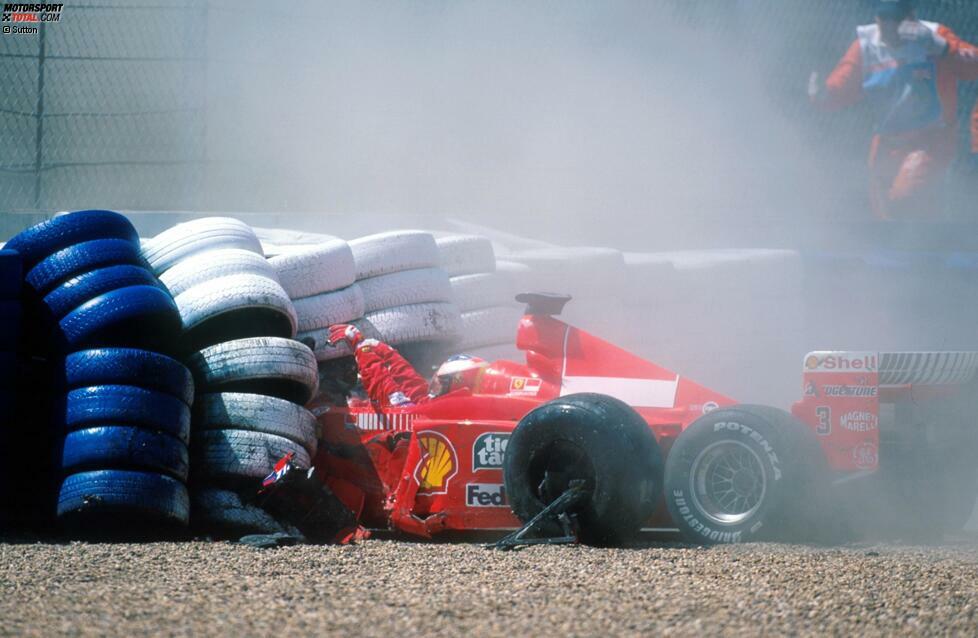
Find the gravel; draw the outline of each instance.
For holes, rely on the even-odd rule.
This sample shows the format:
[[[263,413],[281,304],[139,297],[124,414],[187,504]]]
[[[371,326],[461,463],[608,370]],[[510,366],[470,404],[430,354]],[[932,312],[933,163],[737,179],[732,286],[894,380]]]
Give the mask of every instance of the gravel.
[[[420,544],[373,539],[347,548],[306,546],[261,550],[225,543],[68,544],[0,543],[0,635],[303,635],[338,634],[371,636],[456,635],[579,635],[661,633],[680,635],[764,633],[903,634],[975,634],[978,629],[978,542],[971,540],[942,547],[892,546],[856,546],[830,549],[783,545],[748,545],[703,548],[654,543],[630,549],[597,549],[579,546],[530,548],[505,554],[472,544]]]

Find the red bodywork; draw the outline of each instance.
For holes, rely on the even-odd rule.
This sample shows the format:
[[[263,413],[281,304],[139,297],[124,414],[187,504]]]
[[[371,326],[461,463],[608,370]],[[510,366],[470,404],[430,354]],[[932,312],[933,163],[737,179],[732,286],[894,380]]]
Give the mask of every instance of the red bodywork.
[[[486,372],[478,395],[463,389],[419,405],[381,410],[365,401],[342,406],[313,404],[322,428],[320,450],[315,463],[320,475],[366,526],[391,529],[426,538],[443,530],[484,530],[517,528],[520,523],[508,507],[503,484],[502,462],[509,435],[526,412],[561,395],[590,392],[614,396],[630,404],[648,423],[666,456],[675,438],[691,423],[712,409],[737,404],[733,400],[548,315],[527,314],[519,321],[516,346],[526,354],[526,364],[497,360]],[[806,359],[804,381],[806,396],[794,406],[793,413],[816,431],[832,468],[848,472],[875,469],[878,461],[879,378],[877,353],[811,353]],[[660,506],[649,527],[673,527],[666,508]],[[885,391],[910,392],[908,384]]]

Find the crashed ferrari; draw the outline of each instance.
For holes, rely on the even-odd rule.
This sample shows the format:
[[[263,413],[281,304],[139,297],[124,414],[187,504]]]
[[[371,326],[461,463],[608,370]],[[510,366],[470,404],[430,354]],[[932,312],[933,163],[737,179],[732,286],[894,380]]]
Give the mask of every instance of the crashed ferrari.
[[[557,318],[570,297],[544,294],[523,294],[526,310],[517,328],[516,343],[527,361],[494,361],[487,369],[477,394],[465,388],[417,405],[381,408],[368,400],[320,397],[312,407],[322,427],[315,471],[363,525],[425,538],[452,531],[519,530],[518,540],[555,538],[603,545],[621,543],[643,529],[677,529],[687,541],[709,544],[765,540],[833,538],[874,529],[933,535],[961,528],[970,514],[976,494],[973,382],[978,353],[813,352],[804,357],[800,399],[787,411],[768,406],[743,404],[566,323]]]

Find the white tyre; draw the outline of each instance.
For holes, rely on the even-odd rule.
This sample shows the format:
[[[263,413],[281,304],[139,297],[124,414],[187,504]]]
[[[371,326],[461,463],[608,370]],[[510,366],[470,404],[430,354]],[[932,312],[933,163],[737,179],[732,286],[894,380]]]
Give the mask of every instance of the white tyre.
[[[425,268],[398,272],[360,280],[358,284],[362,290],[365,303],[365,312],[372,312],[386,308],[411,304],[452,301],[453,295],[448,276],[444,271],[438,268]]]
[[[315,417],[303,407],[286,400],[256,394],[233,392],[200,394],[195,401],[192,413],[194,432],[210,430],[244,430],[280,436],[300,444],[313,457],[317,447],[317,430]]]
[[[389,308],[369,313],[364,316],[363,321],[380,340],[390,344],[412,343],[424,341],[451,341],[459,336],[461,329],[460,315],[456,307],[449,303],[429,303],[408,305]]]
[[[455,346],[463,351],[486,345],[505,343],[515,343],[518,324],[522,316],[522,312],[512,307],[498,306],[465,312],[461,314],[462,332]]]
[[[181,261],[161,274],[159,278],[175,298],[190,288],[205,281],[223,276],[237,274],[247,274],[263,276],[277,281],[278,277],[272,267],[264,257],[251,251],[237,248],[228,248],[199,253]]]
[[[192,287],[175,298],[183,323],[184,347],[194,351],[228,340],[258,336],[274,336],[291,338],[296,334],[297,322],[295,310],[291,301],[280,285],[272,279],[255,275],[239,274],[215,278]]]
[[[491,241],[485,237],[474,235],[450,235],[437,238],[436,242],[439,252],[440,266],[451,276],[491,272],[495,271],[495,255]]]
[[[347,323],[364,315],[365,305],[363,293],[359,285],[356,283],[343,289],[313,296],[293,300],[298,319],[298,331],[303,332],[326,328],[339,323]]]
[[[356,269],[352,251],[347,243],[341,240],[335,240],[324,243],[313,245],[281,247],[282,252],[269,260],[285,290],[294,299],[308,297],[350,286],[356,279]]]
[[[481,308],[515,303],[515,292],[509,278],[498,273],[491,272],[456,276],[451,278],[450,282],[453,294],[453,301],[462,313]]]
[[[204,349],[188,357],[185,362],[194,376],[196,388],[201,392],[246,392],[276,397],[304,405],[312,398],[318,388],[318,372],[316,360],[310,348],[296,340],[273,337],[257,337],[224,342]]]
[[[438,252],[434,237],[429,233],[418,231],[393,231],[357,238],[349,242],[356,265],[356,278],[362,279],[399,271],[438,266],[439,261]]]
[[[225,217],[208,217],[176,225],[153,238],[142,246],[143,256],[158,276],[180,261],[198,253],[224,248],[237,248],[263,255],[260,242],[250,226],[237,219]]]
[[[266,511],[254,505],[244,502],[236,492],[214,488],[205,488],[191,492],[191,522],[196,530],[223,538],[236,539],[249,534],[270,534],[277,533],[298,534],[298,530],[288,525],[280,523]]]
[[[195,433],[192,440],[191,455],[193,461],[192,474],[196,479],[213,480],[231,483],[239,482],[243,479],[263,479],[273,472],[275,464],[290,452],[295,453],[294,461],[298,466],[307,468],[311,466],[311,460],[303,446],[287,438],[265,433],[235,429],[203,430]]]

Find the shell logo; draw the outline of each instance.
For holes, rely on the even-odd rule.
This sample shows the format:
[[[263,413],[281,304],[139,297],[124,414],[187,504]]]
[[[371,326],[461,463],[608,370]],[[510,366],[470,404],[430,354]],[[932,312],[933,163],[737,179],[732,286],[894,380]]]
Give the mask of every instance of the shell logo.
[[[805,363],[805,367],[808,369],[813,370],[818,367],[819,361],[818,357],[814,355],[807,356]]]
[[[415,477],[419,484],[418,493],[435,494],[442,494],[447,492],[449,482],[458,472],[457,456],[453,446],[445,436],[433,431],[424,431],[417,434],[417,440],[422,453],[422,457],[415,471]]]

